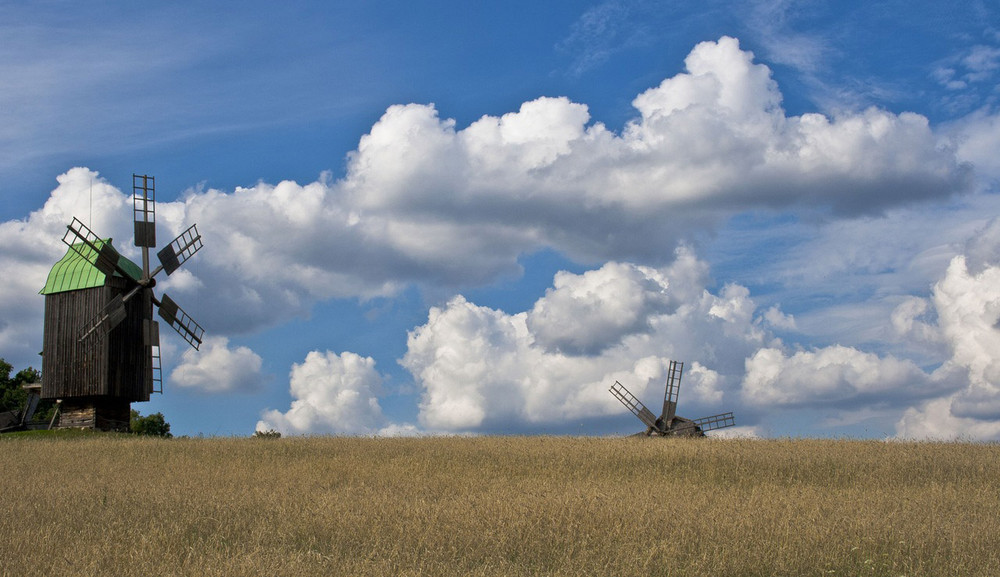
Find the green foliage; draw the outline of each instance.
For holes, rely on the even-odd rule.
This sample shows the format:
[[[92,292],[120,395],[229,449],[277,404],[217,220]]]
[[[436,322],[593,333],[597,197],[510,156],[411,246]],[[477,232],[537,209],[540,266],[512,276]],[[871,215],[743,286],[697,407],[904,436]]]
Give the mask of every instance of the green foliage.
[[[281,437],[281,432],[271,429],[264,431],[255,431],[252,436],[252,438],[271,439],[276,439]]]
[[[26,395],[25,391],[18,386],[14,386],[10,374],[13,368],[11,364],[0,358],[0,412],[18,410],[23,406]]]
[[[146,416],[139,415],[139,412],[133,409],[130,414],[130,429],[132,433],[140,435],[157,436],[168,438],[172,437],[170,430],[170,425],[165,420],[163,414],[159,412]]]
[[[13,369],[12,365],[0,357],[0,412],[11,411],[21,411],[25,406],[28,394],[22,387],[23,384],[41,382],[41,373],[32,367],[20,370],[12,378],[10,375]],[[54,403],[51,399],[40,403],[36,410],[34,420],[43,420],[51,416],[51,412],[54,408]]]

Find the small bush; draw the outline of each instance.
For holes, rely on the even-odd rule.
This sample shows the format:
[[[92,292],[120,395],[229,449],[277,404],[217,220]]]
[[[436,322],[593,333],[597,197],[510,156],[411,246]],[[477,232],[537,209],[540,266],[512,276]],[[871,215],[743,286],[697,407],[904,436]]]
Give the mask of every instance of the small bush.
[[[281,437],[281,432],[271,429],[264,431],[255,431],[252,436],[252,438],[272,439],[276,439]]]
[[[155,436],[159,436],[167,438],[173,437],[170,431],[170,425],[165,420],[164,416],[159,412],[146,416],[141,416],[137,410],[131,410],[130,429],[133,434]]]

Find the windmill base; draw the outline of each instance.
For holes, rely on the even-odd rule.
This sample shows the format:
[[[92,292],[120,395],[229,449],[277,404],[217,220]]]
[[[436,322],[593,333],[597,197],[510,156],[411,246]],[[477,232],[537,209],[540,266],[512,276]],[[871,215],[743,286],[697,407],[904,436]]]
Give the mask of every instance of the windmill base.
[[[677,430],[662,432],[654,430],[648,430],[633,434],[632,437],[654,438],[677,437],[706,437],[705,433],[700,429],[685,429],[681,430]]]
[[[130,402],[122,399],[95,397],[63,398],[60,408],[59,423],[57,427],[61,429],[72,428],[80,428],[107,431],[128,432],[130,428]]]

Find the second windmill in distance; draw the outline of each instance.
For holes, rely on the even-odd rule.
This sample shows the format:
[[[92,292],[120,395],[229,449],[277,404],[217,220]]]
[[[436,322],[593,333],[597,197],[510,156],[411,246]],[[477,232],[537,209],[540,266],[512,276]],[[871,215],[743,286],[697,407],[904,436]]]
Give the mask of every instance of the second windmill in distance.
[[[697,419],[687,419],[676,415],[677,403],[684,363],[671,360],[668,368],[662,414],[658,418],[629,391],[621,383],[616,381],[609,391],[647,426],[646,437],[655,434],[659,436],[703,436],[706,431],[732,426],[735,424],[733,413],[729,412]]]

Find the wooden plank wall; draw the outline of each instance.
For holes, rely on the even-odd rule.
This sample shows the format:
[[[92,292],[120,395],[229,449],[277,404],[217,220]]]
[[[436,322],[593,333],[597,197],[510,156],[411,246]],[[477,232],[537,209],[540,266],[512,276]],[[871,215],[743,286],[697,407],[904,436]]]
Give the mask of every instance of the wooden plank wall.
[[[105,302],[105,287],[87,289],[51,294],[45,297],[45,318],[43,342],[42,398],[65,398],[104,394],[107,389],[106,374],[107,358],[104,347],[98,346],[85,347],[77,342],[80,332],[87,322],[98,314]]]
[[[117,328],[108,335],[108,353],[109,358],[107,382],[108,386],[107,394],[132,401],[148,401],[151,393],[150,384],[146,378],[147,372],[151,377],[150,354],[143,337],[143,319],[152,317],[152,302],[141,294],[137,294],[126,303],[127,317]],[[120,289],[123,293],[131,288],[123,279],[115,278],[121,284]]]
[[[42,398],[64,398],[106,396],[133,401],[148,401],[151,392],[146,375],[151,372],[149,352],[143,341],[142,319],[151,314],[151,302],[140,295],[131,298],[126,304],[127,318],[103,338],[91,338],[81,344],[78,340],[82,328],[99,314],[102,308],[118,294],[123,294],[132,286],[122,278],[110,277],[106,286],[46,295],[42,372]]]

